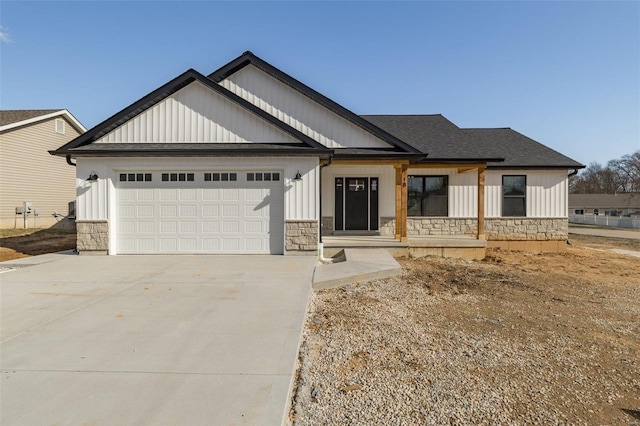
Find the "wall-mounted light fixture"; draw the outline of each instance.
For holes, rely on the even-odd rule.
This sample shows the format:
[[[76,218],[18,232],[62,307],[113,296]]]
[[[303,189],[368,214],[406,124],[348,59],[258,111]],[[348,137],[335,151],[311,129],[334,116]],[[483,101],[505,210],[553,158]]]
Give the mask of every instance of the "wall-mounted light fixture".
[[[86,180],[87,181],[92,183],[93,182],[97,181],[99,177],[98,176],[94,171],[92,171],[89,176]]]
[[[298,170],[293,180],[294,181],[301,181],[302,179],[302,177],[300,171]]]

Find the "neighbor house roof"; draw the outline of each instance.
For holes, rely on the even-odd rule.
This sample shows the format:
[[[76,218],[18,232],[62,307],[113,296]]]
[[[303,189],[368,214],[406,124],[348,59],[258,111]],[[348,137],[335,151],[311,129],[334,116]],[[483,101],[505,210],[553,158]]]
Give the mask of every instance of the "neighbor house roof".
[[[63,116],[81,133],[86,131],[86,129],[70,112],[65,109],[45,109],[41,110],[0,110],[0,132],[23,126],[56,117]]]
[[[109,150],[112,154],[119,150],[128,153],[145,153],[150,154],[156,151],[166,151],[161,144],[135,144],[137,150],[127,149],[126,144],[115,144],[111,147],[91,146],[91,143],[97,140],[131,119],[165,99],[172,94],[192,83],[198,81],[224,97],[289,134],[306,146],[322,152],[332,152],[328,148],[294,128],[262,110],[196,71],[190,68],[182,74],[96,126],[84,134],[73,140],[51,153],[55,155],[74,155],[93,154],[100,150]],[[186,155],[190,149],[188,144],[180,144],[180,147],[174,145],[171,150],[179,149]],[[248,149],[250,144],[233,144],[237,153],[244,149]]]
[[[569,194],[569,208],[587,208],[610,209],[628,209],[626,208],[640,209],[640,193],[619,193],[617,194]]]
[[[239,57],[210,74],[208,77],[217,83],[225,79],[248,65],[252,65],[323,106],[340,116],[393,146],[398,147],[408,152],[419,153],[420,151],[403,140],[388,132],[380,128],[373,123],[361,117],[294,78],[258,57],[248,50]]]

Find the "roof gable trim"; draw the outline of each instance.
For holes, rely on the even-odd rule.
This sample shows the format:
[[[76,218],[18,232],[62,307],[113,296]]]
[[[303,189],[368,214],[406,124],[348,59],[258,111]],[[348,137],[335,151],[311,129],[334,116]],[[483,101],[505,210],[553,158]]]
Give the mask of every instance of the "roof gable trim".
[[[48,114],[41,115],[27,119],[7,124],[0,127],[0,132],[1,132],[15,128],[37,123],[43,121],[56,117],[63,116],[81,133],[88,131],[69,111],[65,109],[61,109]]]
[[[106,135],[123,124],[152,107],[193,82],[198,81],[219,94],[280,129],[313,148],[324,151],[329,151],[326,147],[292,127],[269,114],[209,79],[193,69],[190,69],[147,95],[96,126],[81,136],[64,145],[54,152],[59,154],[92,143]]]

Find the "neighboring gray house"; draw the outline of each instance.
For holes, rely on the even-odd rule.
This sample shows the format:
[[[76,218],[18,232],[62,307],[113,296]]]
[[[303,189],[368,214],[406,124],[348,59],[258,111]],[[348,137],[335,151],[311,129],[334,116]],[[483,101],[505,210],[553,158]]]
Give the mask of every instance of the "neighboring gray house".
[[[29,227],[41,227],[74,225],[64,219],[68,215],[69,203],[76,200],[75,170],[62,159],[50,156],[47,152],[77,137],[86,131],[83,125],[65,109],[49,110],[0,110],[0,228],[24,227],[24,215],[16,216],[16,208],[23,209],[25,201],[31,203],[32,209],[27,218]]]
[[[569,213],[579,215],[594,215],[617,216],[640,216],[640,193],[619,193],[617,194],[569,194]]]
[[[190,69],[51,154],[76,160],[78,251],[115,254],[152,253],[316,254],[323,237],[338,245],[342,236],[356,234],[373,244],[382,244],[379,234],[396,247],[450,249],[453,256],[465,247],[474,250],[470,257],[483,257],[486,245],[538,250],[562,249],[568,234],[568,173],[585,166],[510,129],[461,129],[441,115],[357,115],[247,51],[208,76]]]

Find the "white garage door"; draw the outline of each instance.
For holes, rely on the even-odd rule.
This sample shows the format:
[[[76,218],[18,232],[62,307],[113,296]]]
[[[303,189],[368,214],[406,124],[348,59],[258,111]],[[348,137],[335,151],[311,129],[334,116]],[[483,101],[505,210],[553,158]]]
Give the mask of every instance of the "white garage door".
[[[200,253],[231,254],[282,254],[284,242],[284,192],[281,172],[260,170],[256,171],[227,171],[206,172],[200,171],[140,172],[130,171],[118,173],[117,192],[117,254],[177,254]]]

